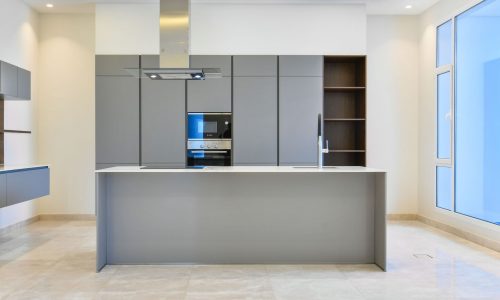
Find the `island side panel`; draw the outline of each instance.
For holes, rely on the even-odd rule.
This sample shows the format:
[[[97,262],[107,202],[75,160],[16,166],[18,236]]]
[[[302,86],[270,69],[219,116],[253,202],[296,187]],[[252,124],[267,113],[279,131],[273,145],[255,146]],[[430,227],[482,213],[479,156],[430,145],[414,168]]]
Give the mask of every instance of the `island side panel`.
[[[375,176],[375,241],[375,262],[382,270],[387,271],[387,251],[386,228],[386,173],[376,173]]]
[[[107,191],[106,193],[107,188],[106,179],[107,175],[104,173],[96,173],[96,208],[97,230],[96,234],[97,238],[96,265],[96,271],[99,272],[107,263],[107,216],[106,206],[107,198],[106,200]]]
[[[107,223],[108,241],[107,264],[167,264],[190,263],[212,264],[297,263],[375,263],[374,235],[375,177],[373,173],[110,173],[107,178]]]

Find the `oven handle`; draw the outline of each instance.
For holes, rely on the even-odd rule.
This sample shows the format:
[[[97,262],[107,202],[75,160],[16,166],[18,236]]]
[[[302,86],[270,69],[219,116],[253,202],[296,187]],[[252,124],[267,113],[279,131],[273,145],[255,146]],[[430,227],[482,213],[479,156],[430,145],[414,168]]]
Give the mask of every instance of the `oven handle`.
[[[228,153],[228,151],[224,151],[210,150],[191,150],[190,152],[194,154],[212,153],[217,154],[221,154]]]

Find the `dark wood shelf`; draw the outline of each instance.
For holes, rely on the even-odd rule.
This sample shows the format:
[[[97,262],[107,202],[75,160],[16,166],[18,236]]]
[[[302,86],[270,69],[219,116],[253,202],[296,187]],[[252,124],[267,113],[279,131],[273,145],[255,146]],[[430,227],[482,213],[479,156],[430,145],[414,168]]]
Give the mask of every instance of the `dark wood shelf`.
[[[329,122],[338,122],[355,121],[364,121],[367,119],[361,118],[325,118],[324,121]]]
[[[330,155],[325,155],[325,165],[334,166],[366,166],[366,160],[366,56],[325,56],[324,61],[324,138],[328,140],[332,146],[341,150],[332,149]]]
[[[33,133],[31,131],[17,130],[10,130],[4,129],[4,130],[0,132],[1,133],[18,133],[29,134]]]
[[[352,92],[363,91],[367,88],[365,87],[335,87],[327,86],[329,87],[324,87],[324,90],[327,92]]]

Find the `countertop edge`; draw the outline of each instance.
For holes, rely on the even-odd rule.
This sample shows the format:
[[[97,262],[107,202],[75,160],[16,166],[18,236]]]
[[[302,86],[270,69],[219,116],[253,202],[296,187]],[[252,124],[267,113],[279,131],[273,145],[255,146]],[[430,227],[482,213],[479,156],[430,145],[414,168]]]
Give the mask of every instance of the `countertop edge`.
[[[49,165],[26,165],[24,166],[2,166],[0,170],[0,174],[14,173],[19,172],[34,170],[41,169],[45,169],[49,168]]]
[[[180,173],[184,174],[189,173],[203,174],[206,173],[210,174],[217,173],[264,173],[262,174],[271,173],[308,173],[312,174],[325,173],[331,174],[340,173],[387,173],[387,170],[361,167],[348,167],[330,168],[320,169],[296,168],[287,166],[279,167],[221,167],[210,167],[203,169],[142,169],[139,167],[133,166],[135,167],[126,166],[128,167],[114,167],[97,170],[94,170],[95,174],[118,173]]]

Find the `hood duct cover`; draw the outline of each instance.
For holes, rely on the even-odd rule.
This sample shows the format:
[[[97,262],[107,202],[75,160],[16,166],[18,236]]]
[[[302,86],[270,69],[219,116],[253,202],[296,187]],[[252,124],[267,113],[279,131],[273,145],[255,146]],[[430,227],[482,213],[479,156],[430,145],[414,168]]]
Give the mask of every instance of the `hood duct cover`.
[[[160,63],[159,68],[145,68],[137,72],[137,69],[127,69],[132,75],[142,74],[154,80],[203,80],[207,78],[221,78],[221,70],[213,67],[209,68],[190,68],[189,57],[190,8],[190,0],[160,0],[160,18],[159,22],[160,28]]]

